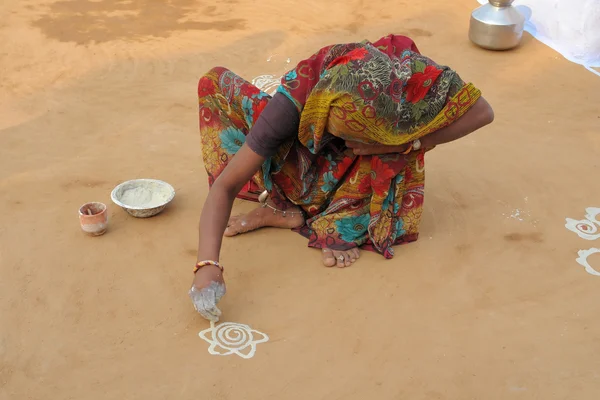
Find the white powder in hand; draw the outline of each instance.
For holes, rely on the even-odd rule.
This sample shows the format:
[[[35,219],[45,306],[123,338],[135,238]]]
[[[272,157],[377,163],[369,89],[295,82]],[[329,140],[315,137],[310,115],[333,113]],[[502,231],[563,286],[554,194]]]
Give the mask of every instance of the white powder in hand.
[[[119,200],[126,205],[133,207],[142,207],[151,208],[159,206],[163,204],[165,200],[164,195],[156,191],[153,191],[145,187],[138,186],[138,187],[127,189],[123,192]]]

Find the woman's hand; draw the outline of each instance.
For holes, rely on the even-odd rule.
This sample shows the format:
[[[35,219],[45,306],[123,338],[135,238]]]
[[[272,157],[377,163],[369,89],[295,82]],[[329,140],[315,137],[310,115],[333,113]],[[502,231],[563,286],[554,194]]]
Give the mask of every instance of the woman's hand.
[[[208,265],[201,268],[196,272],[192,286],[188,293],[193,303],[196,310],[205,318],[213,322],[217,322],[222,313],[216,305],[226,293],[226,288],[222,272],[217,266]]]
[[[213,184],[203,208],[199,226],[199,236],[197,260],[219,260],[223,235],[227,226],[234,200],[242,188],[251,178],[254,173],[259,170],[265,158],[253,152],[245,143]],[[221,271],[218,267],[206,265],[196,272],[189,295],[196,309],[203,317],[212,321],[218,321],[221,312],[216,305],[226,292],[226,288]]]
[[[373,155],[382,154],[399,153],[403,153],[410,148],[410,144],[401,145],[397,146],[391,146],[376,144],[367,144],[358,142],[346,141],[346,146],[351,149],[352,149],[355,155]]]

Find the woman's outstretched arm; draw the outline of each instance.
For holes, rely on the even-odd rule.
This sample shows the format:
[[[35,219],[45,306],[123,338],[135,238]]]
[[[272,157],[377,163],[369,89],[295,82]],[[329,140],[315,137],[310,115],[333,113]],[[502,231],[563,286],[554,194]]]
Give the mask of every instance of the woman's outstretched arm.
[[[494,113],[488,102],[481,96],[471,108],[461,117],[457,121],[422,138],[421,139],[422,148],[428,149],[446,143],[459,139],[493,122],[494,118]],[[347,146],[353,149],[355,154],[360,155],[384,154],[393,153],[401,153],[407,150],[410,144],[398,146],[371,145],[355,142],[347,142]]]
[[[242,188],[260,168],[266,159],[254,152],[245,143],[216,180],[209,192],[202,211],[199,226],[198,261],[207,260],[219,261],[222,238],[227,225],[235,198]]]
[[[260,168],[265,159],[254,151],[245,143],[236,154],[213,184],[205,202],[201,215],[199,226],[199,237],[197,259],[201,261],[209,260],[218,262],[219,258],[223,235],[230,216],[234,200],[241,189]],[[217,266],[208,265],[203,267],[195,274],[193,283],[189,293],[191,299],[196,309],[203,317],[216,322],[221,314],[217,304],[225,293],[225,285],[221,270]]]
[[[234,200],[242,188],[261,167],[265,160],[275,154],[278,148],[284,143],[297,135],[299,117],[295,107],[283,94],[276,94],[269,102],[246,137],[245,143],[241,148],[230,160],[212,186],[204,205],[200,219],[197,261],[214,261],[219,262],[222,239],[227,227]],[[220,268],[210,265],[203,267],[196,273],[190,293],[194,306],[206,318],[212,320],[218,320],[220,312],[216,305],[225,292],[224,280]]]
[[[471,108],[461,117],[455,122],[437,131],[425,136],[421,139],[422,147],[426,149],[434,147],[441,144],[448,143],[461,138],[493,122],[494,118],[494,114],[493,110],[487,101],[481,96]]]

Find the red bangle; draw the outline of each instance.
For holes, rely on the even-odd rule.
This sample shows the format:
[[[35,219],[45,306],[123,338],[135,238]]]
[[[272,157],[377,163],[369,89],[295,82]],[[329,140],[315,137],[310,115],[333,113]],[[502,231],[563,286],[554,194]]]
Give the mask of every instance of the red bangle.
[[[413,149],[413,144],[411,143],[407,150],[406,150],[400,154],[405,155],[406,155],[410,153]]]
[[[193,270],[193,273],[195,273],[200,269],[205,266],[210,265],[218,267],[223,273],[224,269],[218,262],[209,260],[204,260],[206,261],[201,261],[197,263]]]

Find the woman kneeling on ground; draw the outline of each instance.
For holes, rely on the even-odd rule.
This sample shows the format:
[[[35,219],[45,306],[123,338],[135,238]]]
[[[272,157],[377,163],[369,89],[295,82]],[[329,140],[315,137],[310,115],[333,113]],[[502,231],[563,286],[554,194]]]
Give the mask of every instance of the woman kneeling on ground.
[[[462,81],[456,72],[421,55],[413,41],[407,37],[390,35],[374,43],[369,42],[342,44],[325,47],[287,73],[273,98],[225,68],[213,68],[199,81],[200,129],[204,162],[211,188],[203,208],[199,228],[198,262],[190,295],[195,307],[205,318],[216,321],[221,313],[216,305],[226,291],[219,257],[223,236],[234,236],[264,227],[292,229],[308,238],[310,247],[321,249],[325,267],[348,267],[357,260],[361,249],[376,251],[388,259],[394,256],[393,246],[417,240],[424,195],[424,153],[435,146],[456,140],[492,122],[494,113],[477,88]],[[248,214],[229,218],[235,197],[259,201],[259,207]]]

